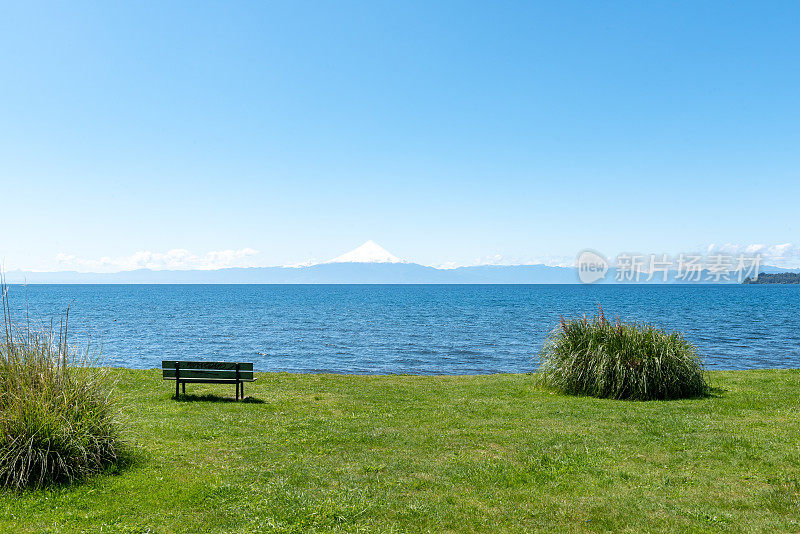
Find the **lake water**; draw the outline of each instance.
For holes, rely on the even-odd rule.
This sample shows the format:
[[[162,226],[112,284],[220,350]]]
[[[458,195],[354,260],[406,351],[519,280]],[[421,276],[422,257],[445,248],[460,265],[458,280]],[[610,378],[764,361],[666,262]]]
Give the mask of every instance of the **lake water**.
[[[43,285],[9,288],[17,322],[24,319],[26,304],[31,318],[46,322],[56,320],[70,304],[70,340],[85,342],[88,336],[102,346],[104,364],[136,368],[160,367],[161,359],[251,360],[259,371],[362,373],[465,374],[532,371],[537,367],[537,355],[548,332],[556,326],[560,315],[568,317],[594,313],[600,303],[609,317],[652,322],[668,330],[680,330],[699,347],[709,369],[800,368],[800,286],[758,285],[659,286],[569,285],[424,285],[420,286],[388,285]]]

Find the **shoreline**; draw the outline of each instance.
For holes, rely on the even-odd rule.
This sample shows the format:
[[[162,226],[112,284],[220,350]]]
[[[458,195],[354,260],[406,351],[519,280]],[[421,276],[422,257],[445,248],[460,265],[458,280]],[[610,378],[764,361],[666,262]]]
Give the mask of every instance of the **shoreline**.
[[[292,371],[261,371],[255,368],[254,372],[260,375],[320,376],[341,377],[438,377],[449,377],[453,378],[464,377],[522,376],[533,376],[538,371],[518,372],[462,373],[464,374],[440,373],[359,373],[355,372],[351,373],[342,372],[324,371],[315,372],[309,371],[298,372]],[[800,371],[800,367],[781,367],[777,368],[724,369],[705,369],[709,373],[772,372],[779,372]],[[161,371],[160,367],[139,368],[119,366],[109,366],[101,365],[100,368],[118,370],[141,371]],[[185,360],[189,361],[204,361],[202,360]]]

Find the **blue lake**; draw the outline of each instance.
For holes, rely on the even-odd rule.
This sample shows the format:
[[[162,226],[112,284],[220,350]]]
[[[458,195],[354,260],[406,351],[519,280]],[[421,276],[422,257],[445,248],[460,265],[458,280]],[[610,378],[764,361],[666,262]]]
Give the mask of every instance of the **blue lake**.
[[[162,359],[252,360],[260,371],[363,373],[466,374],[533,371],[537,365],[537,355],[547,334],[557,325],[560,315],[571,317],[595,313],[601,303],[608,317],[651,322],[669,330],[680,330],[699,347],[709,369],[800,368],[800,286],[758,285],[655,285],[627,286],[601,285],[167,285],[40,285],[8,289],[17,322],[24,321],[26,306],[31,319],[48,324],[70,307],[70,340],[85,344],[87,339],[102,347],[104,364],[136,368],[158,368]]]

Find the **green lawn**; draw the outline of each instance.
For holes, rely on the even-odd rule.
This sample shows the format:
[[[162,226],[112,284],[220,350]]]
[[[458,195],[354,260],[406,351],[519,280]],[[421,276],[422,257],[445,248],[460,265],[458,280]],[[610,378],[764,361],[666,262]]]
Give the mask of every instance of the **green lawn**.
[[[247,387],[246,394],[260,402],[173,401],[171,383],[162,382],[159,371],[119,370],[119,392],[124,400],[125,427],[137,456],[134,465],[75,486],[16,494],[0,492],[0,532],[307,532],[322,531],[397,532],[596,531],[800,531],[800,371],[712,372],[715,397],[688,401],[632,402],[561,396],[536,387],[532,375],[448,377],[260,374],[258,382]],[[189,392],[233,396],[233,386],[189,386]]]

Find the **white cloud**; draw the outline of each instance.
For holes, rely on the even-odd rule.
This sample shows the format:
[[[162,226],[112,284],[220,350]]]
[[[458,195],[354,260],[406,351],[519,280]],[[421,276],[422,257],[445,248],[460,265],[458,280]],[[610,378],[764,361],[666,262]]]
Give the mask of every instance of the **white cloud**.
[[[259,252],[250,248],[245,249],[213,251],[200,255],[195,254],[185,249],[173,249],[166,252],[138,251],[128,256],[113,257],[102,257],[98,259],[87,259],[64,253],[59,253],[55,258],[60,270],[74,270],[82,272],[112,272],[127,271],[139,269],[162,270],[210,270],[233,267],[247,267],[253,265],[247,261],[250,257],[255,255]]]
[[[800,246],[793,243],[786,243],[774,245],[767,245],[758,243],[744,245],[738,244],[726,243],[721,245],[713,244],[709,245],[708,250],[708,254],[729,254],[733,255],[740,254],[753,255],[757,254],[761,255],[761,264],[787,268],[795,268],[800,267]]]
[[[292,262],[282,265],[282,267],[287,268],[299,268],[312,266],[323,262],[315,260],[308,260],[300,262]]]
[[[570,258],[559,256],[526,257],[508,256],[497,254],[475,258],[472,262],[457,262],[451,261],[440,264],[433,264],[429,266],[441,269],[453,269],[461,267],[478,266],[482,266],[486,265],[497,266],[534,265],[542,265],[558,267],[570,267],[574,266],[574,258]]]

